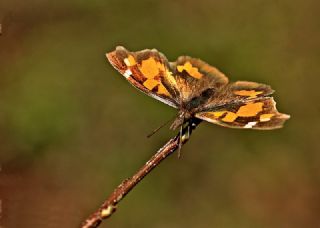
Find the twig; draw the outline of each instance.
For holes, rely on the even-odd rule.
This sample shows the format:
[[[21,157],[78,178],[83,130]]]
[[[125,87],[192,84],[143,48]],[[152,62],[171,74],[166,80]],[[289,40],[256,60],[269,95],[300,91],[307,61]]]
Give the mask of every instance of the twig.
[[[94,228],[98,227],[102,220],[108,218],[116,211],[117,205],[137,184],[167,157],[172,154],[175,150],[179,148],[180,141],[181,139],[181,145],[187,142],[191,133],[202,120],[196,119],[191,119],[186,126],[182,129],[182,138],[179,133],[174,137],[169,140],[163,147],[158,150],[156,154],[152,156],[146,164],[139,169],[137,173],[132,176],[132,177],[125,180],[119,185],[102,205],[92,214],[83,222],[81,228]]]

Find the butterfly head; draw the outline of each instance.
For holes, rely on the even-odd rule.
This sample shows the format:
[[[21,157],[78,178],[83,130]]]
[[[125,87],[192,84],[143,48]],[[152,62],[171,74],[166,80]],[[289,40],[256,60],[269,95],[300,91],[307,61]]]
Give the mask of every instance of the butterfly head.
[[[170,127],[171,130],[175,130],[180,127],[187,121],[191,118],[191,114],[187,111],[181,110],[178,114],[178,115],[173,122]]]

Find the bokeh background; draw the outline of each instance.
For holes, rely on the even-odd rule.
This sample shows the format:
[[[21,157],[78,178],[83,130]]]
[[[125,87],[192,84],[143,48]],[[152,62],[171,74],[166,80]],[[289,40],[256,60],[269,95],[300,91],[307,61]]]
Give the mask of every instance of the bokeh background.
[[[123,179],[130,176],[161,146],[175,133],[165,128],[150,139],[145,136],[155,128],[175,115],[175,110],[135,90],[105,59],[105,54],[121,44],[131,50],[155,48],[166,54],[172,62],[180,55],[188,55],[200,58],[217,67],[233,80],[251,80],[272,85],[279,110],[292,116],[283,129],[272,131],[256,131],[227,129],[207,123],[201,124],[184,147],[181,160],[173,155],[165,161],[122,201],[116,214],[100,227],[225,227],[320,227],[320,148],[319,144],[320,122],[319,88],[320,76],[320,38],[319,1],[313,0],[296,1],[288,0],[277,1],[247,0],[202,1],[182,0],[145,1],[103,0],[82,1],[16,0],[1,0],[0,13],[2,32],[0,39],[0,156],[1,162],[0,183],[1,215],[0,224],[4,227],[51,227],[77,227],[106,197]]]

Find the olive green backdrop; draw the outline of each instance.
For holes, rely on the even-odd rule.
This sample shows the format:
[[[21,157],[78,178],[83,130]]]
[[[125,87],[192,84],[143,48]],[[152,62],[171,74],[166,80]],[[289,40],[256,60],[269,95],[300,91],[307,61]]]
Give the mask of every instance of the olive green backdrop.
[[[155,128],[175,115],[175,110],[135,90],[105,59],[105,53],[122,44],[130,50],[156,48],[165,54],[172,62],[181,54],[200,58],[220,69],[232,80],[249,80],[270,84],[276,90],[275,97],[279,111],[290,114],[291,118],[283,129],[272,131],[235,130],[204,123],[199,126],[182,150],[182,159],[172,156],[165,161],[122,201],[116,214],[100,227],[201,227],[237,228],[258,227],[320,227],[320,149],[319,144],[320,122],[319,85],[320,79],[320,39],[319,0],[294,1],[290,0],[276,1],[248,0],[203,1],[181,0],[152,1],[96,0],[90,1],[2,0],[0,6],[0,21],[2,25],[0,40],[0,152],[1,170],[0,174],[1,226],[31,228],[77,227],[86,216],[99,206],[108,194],[125,178],[130,176],[160,147],[175,133],[165,128],[150,139],[145,136]]]

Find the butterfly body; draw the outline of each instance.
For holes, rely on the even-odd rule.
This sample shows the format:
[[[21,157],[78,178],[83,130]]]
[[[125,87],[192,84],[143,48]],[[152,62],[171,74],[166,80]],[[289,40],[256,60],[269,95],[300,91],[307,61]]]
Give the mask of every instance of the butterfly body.
[[[141,91],[152,97],[165,103],[179,110],[177,117],[171,126],[171,129],[175,129],[195,118],[203,120],[223,126],[232,128],[263,129],[271,129],[280,128],[290,116],[278,112],[275,106],[275,102],[271,96],[274,91],[267,85],[253,82],[241,81],[230,83],[227,77],[216,68],[200,60],[186,56],[179,57],[176,62],[169,62],[163,54],[154,49],[135,52],[131,52],[122,47],[117,47],[115,51],[108,53],[107,57],[111,64],[134,86]]]

